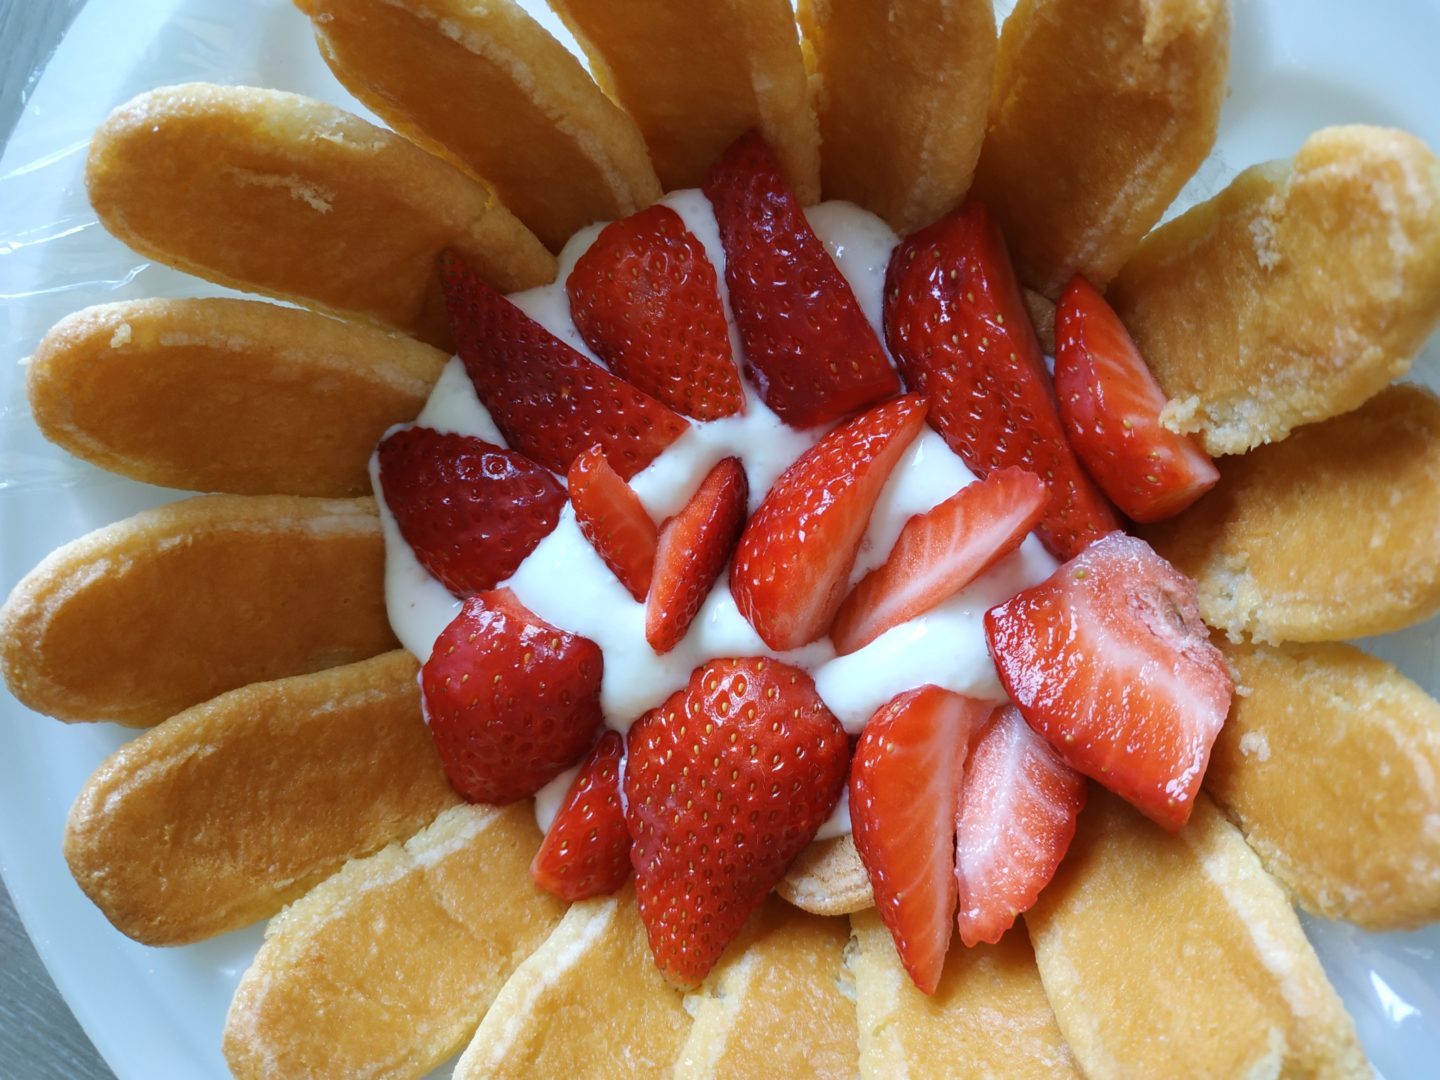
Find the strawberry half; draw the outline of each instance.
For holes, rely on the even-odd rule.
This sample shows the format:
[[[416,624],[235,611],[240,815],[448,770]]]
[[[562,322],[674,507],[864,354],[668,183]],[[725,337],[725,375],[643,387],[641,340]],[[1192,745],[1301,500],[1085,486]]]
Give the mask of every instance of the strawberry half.
[[[716,659],[693,671],[687,686],[639,720],[629,732],[625,787],[639,910],[657,966],[669,980],[684,987],[699,983],[829,815],[843,788],[849,756],[846,734],[819,697],[807,673],[771,659]]]
[[[527,610],[507,588],[471,597],[437,639],[431,656],[421,670],[421,691],[426,719],[451,785],[467,800],[502,805],[529,796],[579,759],[590,746],[602,722],[599,695],[603,663],[602,653],[594,641],[556,629]]]
[[[576,456],[598,442],[618,472],[627,480],[646,466],[687,429],[686,422],[660,402],[611,374],[554,336],[482,280],[457,256],[447,252],[440,257],[439,268],[456,349],[477,392],[509,444],[556,473],[566,473]]]
[[[945,601],[1018,546],[1039,522],[1048,498],[1043,480],[1022,469],[1011,467],[993,472],[985,479],[969,485],[928,511],[908,519],[884,564],[864,576],[842,603],[830,635],[838,653],[844,655],[862,648],[888,630]]]
[[[1122,512],[1137,522],[1153,522],[1178,514],[1214,486],[1220,475],[1198,439],[1166,430],[1158,419],[1168,400],[1118,316],[1094,287],[1078,274],[1066,287],[1057,309],[1054,385],[1070,443],[1093,478]]]
[[[1131,802],[1160,826],[1174,832],[1187,822],[1215,739],[1229,709],[1234,685],[1200,618],[1196,585],[1138,539],[1116,532],[1095,543],[1040,584],[1023,591],[985,614],[985,631],[1002,683],[1030,726],[1047,739],[1067,764]]]
[[[932,426],[979,477],[1007,465],[1025,468],[1045,480],[1052,493],[1039,532],[1048,549],[1065,559],[1090,542],[1119,527],[1113,512],[1080,465],[1066,440],[1037,339],[999,229],[981,204],[971,202],[899,244],[887,270],[884,315],[886,338],[908,387],[930,398]]]
[[[656,554],[657,538],[656,526],[637,495],[609,463],[602,446],[596,445],[575,458],[568,475],[569,494],[580,530],[612,572],[637,602],[644,602],[650,586]]]
[[[740,458],[730,457],[714,466],[690,500],[661,530],[655,562],[656,568],[647,606],[645,639],[657,654],[666,653],[682,640],[734,549],[745,521],[748,496],[748,481]]]
[[[711,170],[702,187],[714,209],[726,258],[725,275],[749,375],[768,407],[793,427],[806,428],[829,423],[899,391],[898,379],[850,287],[809,224],[769,145],[753,130],[735,141]]]
[[[441,433],[425,427],[411,427],[388,434],[378,446],[379,479],[386,504],[420,563],[455,595],[463,598],[488,589],[511,576],[521,563],[554,528],[565,499],[564,490],[549,472],[522,455],[471,436]]]
[[[731,570],[730,587],[738,607],[768,646],[779,651],[800,647],[826,634],[842,601],[857,549],[886,480],[924,422],[926,402],[911,395],[879,406],[831,432],[790,466],[774,484],[742,533]]]
[[[905,692],[880,709],[867,724],[856,747],[849,783],[854,842],[873,887],[877,911],[891,934],[904,967],[922,993],[932,994],[939,980],[951,936],[956,898],[954,822],[971,731],[988,715],[989,706],[931,685]]]
[[[531,865],[530,876],[538,886],[569,903],[616,892],[630,874],[630,840],[620,796],[620,774],[625,745],[618,731],[606,731],[587,757],[571,785]]]
[[[655,205],[606,226],[578,261],[566,281],[572,319],[587,345],[621,378],[680,413],[704,421],[715,420],[744,410],[744,395],[731,350],[729,330],[718,292],[715,271],[700,241],[689,232],[679,214],[667,206]]]
[[[1019,915],[1030,908],[1053,876],[1075,835],[1076,821],[1086,799],[1087,783],[1083,776],[1066,766],[1048,743],[1032,730],[1012,705],[995,710],[972,747],[963,782],[956,822],[956,876],[958,888],[958,929],[966,947],[982,942],[996,943]]]

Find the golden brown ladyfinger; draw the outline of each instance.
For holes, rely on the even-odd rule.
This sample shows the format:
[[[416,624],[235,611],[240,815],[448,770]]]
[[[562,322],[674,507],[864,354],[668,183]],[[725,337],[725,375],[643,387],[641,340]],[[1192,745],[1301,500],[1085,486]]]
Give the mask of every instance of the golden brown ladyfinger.
[[[427,829],[408,841],[349,864],[271,921],[264,944],[240,983],[228,1013],[224,1037],[224,1055],[237,1080],[303,1077],[314,1080],[414,1080],[462,1048],[511,972],[540,945],[560,919],[565,905],[533,885],[527,869],[540,841],[529,800],[506,809],[463,804],[446,811]]]
[[[491,285],[506,293],[551,281],[556,263],[537,238],[475,181],[400,137],[330,105],[281,91],[194,83],[148,91],[116,109],[95,133],[88,159],[86,188],[104,227],[140,253],[216,282],[336,312],[350,313],[410,332],[431,343],[448,347],[449,333],[435,267],[436,254],[449,247],[464,256]]]
[[[1020,927],[1013,928],[996,944],[966,948],[953,941],[936,993],[928,997],[916,988],[900,962],[890,934],[875,911],[866,911],[851,916],[855,945],[851,958],[860,1030],[860,1076],[865,1080],[918,1080],[933,1077],[1004,1077],[1008,1080],[1047,1080],[1080,1076],[1044,994],[1031,948]]]
[[[383,431],[418,414],[447,359],[445,353],[400,334],[267,303],[229,299],[157,299],[113,303],[85,309],[62,320],[43,338],[28,367],[28,389],[32,412],[45,437],[87,461],[142,482],[201,491],[354,497],[369,491],[368,458]]]
[[[551,5],[575,35],[589,59],[598,82],[637,120],[664,189],[698,187],[715,161],[736,137],[756,127],[773,147],[791,184],[806,205],[819,199],[819,136],[790,0],[716,0],[678,4],[665,0],[551,0]]]
[[[905,0],[878,5],[868,0],[808,0],[800,6],[800,22],[813,58],[813,81],[821,138],[821,178],[824,197],[850,200],[883,217],[901,237],[925,226],[959,203],[969,188],[985,131],[997,49],[993,0]]]
[[[1307,909],[1329,918],[1345,919],[1373,930],[1413,928],[1440,918],[1440,791],[1440,704],[1389,664],[1344,644],[1245,646],[1219,642],[1236,677],[1237,695],[1214,747],[1205,780],[1206,789],[1237,824],[1266,867]]]
[[[250,683],[312,672],[372,657],[397,647],[386,613],[383,586],[384,550],[374,499],[332,500],[279,496],[205,496],[152,509],[78,539],[50,555],[17,585],[0,612],[0,665],[11,692],[26,706],[64,720],[109,720],[136,726],[152,725],[185,708]]]
[[[1066,860],[1026,918],[1044,986],[1060,1028],[1084,1074],[1093,1080],[1304,1076],[1320,1080],[1371,1077],[1349,1016],[1328,981],[1285,895],[1235,829],[1204,796],[1197,798],[1189,825],[1177,834],[1168,834],[1101,789],[1093,790]]]
[[[691,1024],[678,993],[666,983],[652,960],[631,885],[615,895],[573,904],[548,939],[509,977],[455,1068],[453,1080],[528,1080],[533,1077],[595,1078],[668,1076]]]
[[[1427,390],[1401,384],[1385,390],[1356,411],[1296,430],[1287,440],[1218,462],[1222,477],[1214,489],[1183,514],[1145,530],[1155,549],[1197,582],[1204,621],[1238,641],[1247,637],[1266,642],[1335,640],[1398,630],[1428,617],[1440,607],[1440,399]]]
[[[1353,409],[1405,371],[1440,319],[1440,162],[1421,141],[1400,131],[1353,125],[1322,130],[1307,140],[1293,161],[1257,166],[1241,174],[1223,192],[1149,235],[1112,285],[1109,296],[1171,400],[1161,418],[1174,431],[1199,433],[1211,454],[1231,454],[1284,438],[1293,428]]]
[[[573,55],[511,0],[306,0],[296,3],[312,19],[322,55],[341,82],[396,130],[490,185],[503,203],[554,252],[574,233],[592,222],[623,217],[658,199],[661,189],[635,121],[603,94]]]
[[[775,890],[778,894],[797,907],[817,915],[835,916],[848,914],[874,906],[874,897],[869,878],[850,834],[826,840],[813,842],[793,863]]]
[[[399,650],[360,663],[242,688],[181,713],[118,749],[94,774],[71,809],[65,840],[65,857],[79,885],[118,929],[135,939],[154,946],[193,942],[269,917],[350,860],[411,836],[456,802],[421,715],[415,658]]]
[[[989,207],[1003,228],[1021,282],[1053,298],[1076,272],[1103,289],[1208,154],[1214,142],[1228,74],[1230,23],[1227,0],[1020,0],[1001,31],[989,123],[971,194]]]

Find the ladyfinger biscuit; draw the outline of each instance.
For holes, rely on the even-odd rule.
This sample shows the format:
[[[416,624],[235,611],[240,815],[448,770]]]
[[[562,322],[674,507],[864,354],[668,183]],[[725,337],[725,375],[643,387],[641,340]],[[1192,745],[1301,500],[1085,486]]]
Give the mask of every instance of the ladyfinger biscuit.
[[[296,0],[313,21],[321,53],[341,82],[396,130],[490,185],[501,201],[554,252],[574,233],[591,222],[625,217],[660,197],[660,188],[639,131],[633,120],[601,92],[574,56],[511,0],[475,4],[469,0]]]
[[[771,896],[699,989],[686,997],[686,1008],[695,1019],[674,1071],[675,1080],[769,1080],[773,1077],[806,1077],[850,1080],[857,1072],[857,1040],[853,989],[843,966],[843,955],[849,938],[848,925],[841,919],[822,919],[802,912]]]
[[[719,0],[678,4],[665,0],[551,0],[551,5],[576,36],[599,82],[637,120],[664,189],[698,187],[719,155],[742,133],[756,127],[773,147],[792,186],[806,205],[819,199],[819,136],[792,6],[788,0]]]
[[[149,510],[80,538],[51,554],[17,585],[0,612],[0,665],[12,693],[28,707],[64,720],[108,720],[148,727],[190,706],[251,683],[307,673],[372,657],[397,647],[384,606],[382,531],[374,499],[328,500],[280,496],[208,496]]]
[[[1208,791],[1239,827],[1268,870],[1310,911],[1378,930],[1411,928],[1440,919],[1440,837],[1433,824],[1440,819],[1440,704],[1387,663],[1344,644],[1242,646],[1219,642],[1236,677],[1239,692],[1214,748],[1205,782]]]
[[[238,689],[184,712],[126,744],[97,769],[71,809],[65,839],[65,857],[79,885],[118,929],[147,945],[190,943],[269,917],[351,859],[411,836],[459,800],[449,785],[420,713],[416,660],[398,650],[361,663]]]
[[[116,109],[93,136],[87,168],[87,191],[103,225],[136,251],[215,282],[335,312],[354,314],[407,331],[430,343],[448,347],[449,333],[434,260],[447,247],[461,254],[487,282],[505,293],[551,281],[556,263],[537,238],[475,181],[396,135],[324,103],[273,90],[194,83],[148,91]]]
[[[808,0],[800,6],[800,21],[813,56],[816,104],[821,136],[821,178],[824,197],[851,200],[882,217],[903,237],[930,223],[959,203],[969,188],[985,131],[997,48],[993,0],[901,0],[882,5],[862,0]]]
[[[1440,400],[1427,390],[1403,384],[1385,390],[1354,412],[1301,428],[1285,440],[1218,463],[1222,477],[1215,488],[1185,513],[1145,530],[1155,549],[1198,583],[1202,617],[1236,641],[1248,638],[1265,642],[1328,641],[1393,631],[1422,620],[1440,608],[1440,549],[1434,541],[1440,526]]]
[[[1054,298],[1073,274],[1080,273],[1103,289],[1209,153],[1214,143],[1228,72],[1230,21],[1226,0],[1020,0],[1001,31],[989,123],[971,194],[988,206],[1002,226],[1021,281]]]
[[[272,920],[263,946],[241,981],[227,1016],[222,1049],[237,1080],[303,1077],[312,1080],[402,1080],[419,1077],[463,1047],[510,973],[541,944],[560,920],[565,905],[532,884],[527,867],[540,841],[529,802],[505,808],[463,805],[445,811],[429,828],[406,842],[349,864]]]
[[[679,993],[666,984],[651,956],[631,885],[615,895],[573,904],[549,938],[515,971],[500,992],[455,1068],[454,1080],[555,1077],[573,1080],[668,1076],[691,1025]]]
[[[1440,161],[1417,139],[1400,131],[1354,126],[1326,129],[1308,138],[1293,161],[1257,166],[1241,174],[1224,191],[1150,234],[1111,286],[1109,296],[1170,399],[1161,420],[1175,431],[1200,433],[1210,454],[1233,454],[1285,437],[1293,428],[1353,409],[1405,371],[1440,319]]]
[[[403,335],[273,304],[227,299],[159,299],[113,303],[85,309],[62,320],[42,340],[28,367],[28,392],[35,420],[47,438],[87,461],[142,482],[194,490],[352,497],[369,491],[367,461],[386,428],[417,416],[446,361],[446,354]]]
[[[1319,1079],[1371,1076],[1350,1020],[1330,985],[1285,896],[1238,833],[1203,795],[1197,799],[1189,825],[1177,835],[1164,832],[1117,799],[1096,788],[1081,816],[1077,835],[1057,875],[1026,917],[1044,987],[1059,1025],[1084,1075],[1095,1080],[1166,1077],[1209,1078],[1301,1076]]]
[[[855,944],[851,959],[860,1029],[860,1075],[863,1080],[923,1080],[946,1077],[1004,1077],[1008,1080],[1054,1080],[1081,1075],[1063,1039],[1040,982],[1031,947],[1019,927],[1008,932],[998,944],[965,948],[953,942],[934,995],[927,996],[915,987],[900,962],[890,934],[875,911],[866,911],[851,916]]]
[[[867,873],[850,834],[831,839],[814,842],[796,859],[775,890],[779,895],[797,907],[817,915],[838,916],[872,907],[874,903],[873,893]]]

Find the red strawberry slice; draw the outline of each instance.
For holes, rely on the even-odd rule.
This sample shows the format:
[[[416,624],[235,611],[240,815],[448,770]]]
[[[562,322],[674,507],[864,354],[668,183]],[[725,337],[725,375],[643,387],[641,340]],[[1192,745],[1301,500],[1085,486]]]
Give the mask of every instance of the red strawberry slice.
[[[1063,763],[1047,742],[1031,730],[1013,705],[996,709],[972,747],[963,782],[956,822],[956,875],[958,887],[958,926],[962,942],[968,947],[981,942],[996,943],[1019,915],[1030,908],[1053,876],[1075,833],[1076,822],[1087,795],[1087,781]]]
[[[927,512],[913,516],[902,529],[885,563],[865,576],[847,596],[838,613],[830,634],[839,655],[857,651],[891,628],[917,616],[954,595],[1000,559],[1014,551],[1039,521],[1048,498],[1043,480],[1024,470],[1010,466],[966,487]]]
[[[952,448],[979,477],[1006,466],[1020,466],[1045,479],[1052,495],[1039,532],[1047,547],[1062,558],[1073,556],[1087,544],[1119,526],[1112,510],[1081,468],[1065,437],[1041,352],[1000,231],[981,204],[971,202],[905,240],[893,254],[886,277],[885,337],[909,388],[930,397],[932,424]]]
[[[385,502],[405,539],[423,566],[461,599],[491,588],[509,577],[556,524],[565,497],[563,489],[550,473],[519,453],[496,446],[476,437],[441,433],[425,427],[411,427],[388,434],[378,446],[379,476]]]
[[[849,756],[847,737],[803,671],[771,659],[717,659],[693,671],[688,685],[638,721],[629,733],[625,788],[639,911],[659,970],[678,986],[694,986],[703,978],[829,815],[844,785]]]
[[[769,647],[782,651],[802,646],[826,634],[842,601],[853,561],[876,502],[892,470],[923,424],[926,407],[924,399],[911,395],[879,406],[834,430],[792,464],[774,484],[742,534],[731,569],[730,586],[738,608]]]
[[[899,382],[872,327],[865,319],[849,285],[810,226],[796,196],[783,177],[772,150],[758,133],[751,131],[732,144],[711,171],[702,187],[715,212],[726,257],[725,275],[749,375],[768,407],[793,427],[806,428],[829,423],[899,391]]]
[[[591,640],[556,629],[523,607],[507,588],[471,597],[439,637],[421,673],[422,702],[429,726],[451,784],[467,800],[503,805],[530,795],[578,760],[590,746],[603,720],[599,700],[603,660],[599,647]]]
[[[602,445],[612,464],[626,480],[641,470],[686,430],[686,422],[664,405],[608,372],[554,336],[499,293],[486,284],[457,256],[448,252],[440,257],[440,271],[456,349],[481,399],[510,445],[556,473],[565,473],[576,456],[596,443]]]
[[[638,602],[643,602],[649,589],[656,556],[657,528],[639,498],[609,463],[601,446],[597,445],[574,459],[568,474],[569,494],[580,530],[612,572]]]
[[[715,270],[699,240],[687,229],[678,213],[666,206],[655,205],[605,227],[590,248],[579,259],[565,283],[573,321],[586,343],[621,378],[682,414],[705,422],[744,411],[745,398],[732,354],[728,327],[718,292]]]
[[[620,733],[607,730],[580,767],[529,869],[532,878],[538,886],[569,903],[616,892],[630,874],[629,854],[631,845],[620,795],[620,776],[624,747]]]
[[[1168,401],[1118,316],[1093,286],[1078,274],[1066,287],[1057,310],[1054,386],[1069,439],[1085,468],[1122,512],[1137,522],[1153,522],[1178,514],[1216,484],[1220,474],[1196,438],[1171,432],[1160,425],[1159,414]]]
[[[656,570],[648,601],[646,617],[646,640],[657,654],[666,653],[682,640],[734,549],[744,523],[748,497],[748,481],[739,457],[725,458],[713,468],[684,508],[662,528],[655,562]]]
[[[871,880],[878,912],[891,934],[902,962],[918,989],[929,995],[936,989],[950,941],[956,898],[954,834],[963,767],[972,732],[991,710],[987,705],[932,685],[905,692],[880,709],[869,721],[857,745],[850,775],[850,806],[855,846]]]
[[[1233,687],[1227,668],[1199,616],[1197,587],[1140,540],[1118,532],[1101,539],[1043,581],[985,614],[988,645],[1006,690],[1030,726],[1047,739],[1066,763],[1126,799],[1162,827],[1175,832],[1188,820],[1215,738],[1229,710]]]

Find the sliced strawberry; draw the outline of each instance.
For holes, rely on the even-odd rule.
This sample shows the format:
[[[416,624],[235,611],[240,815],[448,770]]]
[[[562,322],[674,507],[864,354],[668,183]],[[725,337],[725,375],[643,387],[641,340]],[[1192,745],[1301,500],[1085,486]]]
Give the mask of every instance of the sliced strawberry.
[[[844,786],[849,754],[846,735],[803,671],[769,659],[714,660],[693,671],[688,684],[630,729],[624,782],[639,910],[659,970],[676,985],[693,986],[703,978],[830,813]]]
[[[699,240],[685,226],[680,216],[667,206],[655,205],[605,227],[577,263],[565,282],[573,321],[586,343],[621,378],[682,414],[707,422],[744,410],[744,393],[731,351],[729,331],[718,291],[715,270]]]
[[[422,701],[426,719],[452,786],[467,800],[504,805],[530,795],[578,760],[591,744],[602,722],[599,695],[604,658],[594,641],[556,629],[527,610],[507,588],[471,597],[438,638],[421,674]]]
[[[732,144],[711,171],[702,187],[715,212],[726,257],[725,276],[749,374],[768,407],[793,427],[806,428],[829,423],[899,391],[899,383],[875,333],[861,311],[849,285],[810,226],[771,149],[758,133],[751,131]]]
[[[879,406],[834,430],[792,464],[776,481],[743,532],[731,569],[730,586],[738,607],[768,646],[781,651],[805,645],[826,633],[842,601],[854,558],[876,502],[892,470],[923,424],[926,406],[924,399],[911,395]]]
[[[420,563],[455,595],[463,598],[491,588],[511,575],[555,525],[564,502],[564,490],[549,472],[519,453],[498,447],[476,437],[441,433],[425,427],[411,427],[388,434],[378,446],[379,477],[385,503]]]
[[[654,579],[649,596],[646,617],[646,640],[657,654],[667,653],[683,638],[734,549],[744,523],[748,497],[748,481],[740,458],[730,457],[715,465],[685,507],[666,523],[660,534]]]
[[[951,937],[956,898],[954,834],[963,767],[972,730],[989,714],[989,706],[933,685],[905,692],[880,709],[867,724],[857,745],[850,775],[850,807],[855,845],[871,881],[878,913],[889,930],[905,968],[922,993],[935,992]]]
[[[1054,385],[1069,439],[1085,468],[1122,512],[1137,522],[1154,522],[1179,513],[1215,485],[1220,475],[1197,439],[1162,428],[1159,417],[1168,400],[1117,315],[1095,288],[1078,274],[1066,288],[1057,310]]]
[[[565,473],[576,456],[598,442],[618,472],[627,480],[647,465],[686,430],[686,422],[667,407],[600,367],[554,336],[499,293],[486,284],[456,255],[445,253],[439,264],[456,349],[481,399],[510,445],[556,473]]]
[[[1229,709],[1233,688],[1227,668],[1199,616],[1197,586],[1139,540],[1118,532],[1101,539],[1043,581],[985,614],[987,642],[1006,690],[1032,728],[1047,739],[1067,764],[1120,795],[1165,829],[1176,831],[1187,822],[1216,737]]]
[[[932,426],[979,477],[1006,466],[1022,467],[1045,479],[1052,495],[1039,532],[1047,547],[1064,559],[1075,554],[1087,544],[1119,526],[1112,510],[1081,468],[1065,437],[1041,352],[1001,234],[985,209],[973,201],[904,241],[894,252],[886,275],[885,337],[909,388],[930,398]]]
[[[1012,705],[994,710],[971,750],[964,777],[956,821],[956,874],[958,886],[958,926],[962,942],[968,947],[981,942],[996,943],[1022,913],[1030,908],[1053,876],[1075,833],[1076,822],[1088,792],[1085,778],[1064,764],[1047,742],[1032,730]]]
[[[630,840],[620,796],[620,777],[624,748],[623,739],[617,731],[606,731],[582,764],[530,866],[530,875],[537,885],[563,900],[574,902],[615,892],[630,875]]]
[[[638,602],[643,602],[649,589],[656,555],[657,528],[639,498],[609,463],[601,446],[597,445],[574,459],[568,474],[569,494],[580,530],[612,572]]]
[[[1000,559],[1014,551],[1039,521],[1048,498],[1043,480],[1024,470],[1010,466],[966,487],[927,512],[913,516],[903,527],[885,563],[865,576],[847,596],[838,613],[830,635],[841,656],[860,649],[891,628],[917,616],[951,597]]]

